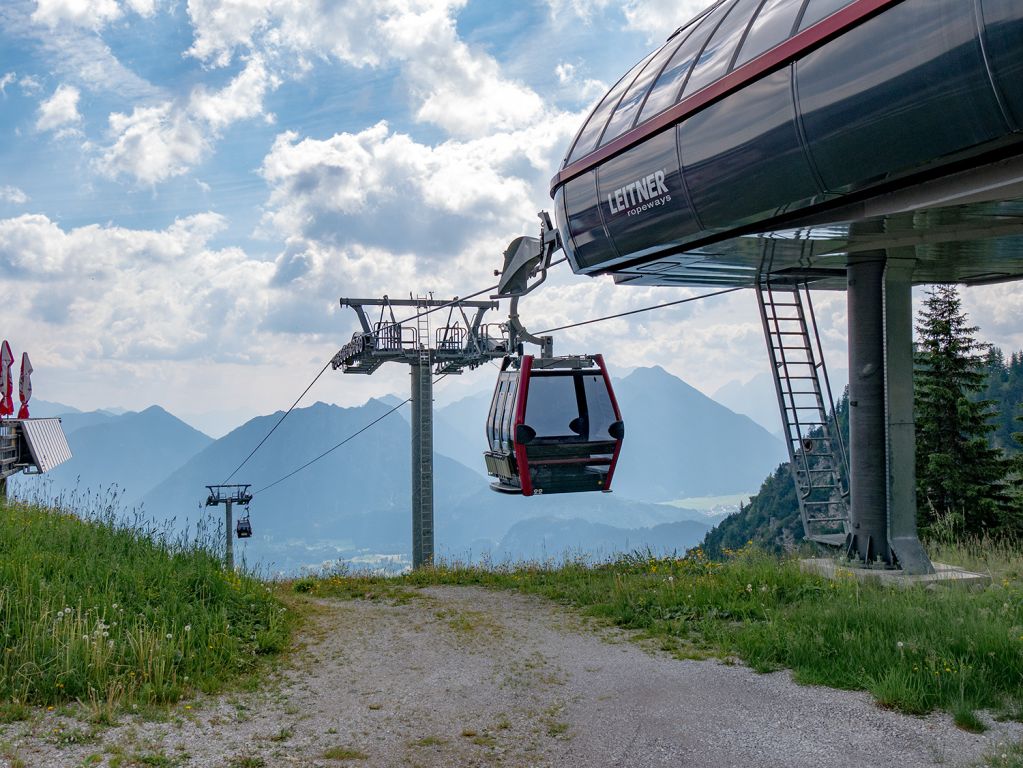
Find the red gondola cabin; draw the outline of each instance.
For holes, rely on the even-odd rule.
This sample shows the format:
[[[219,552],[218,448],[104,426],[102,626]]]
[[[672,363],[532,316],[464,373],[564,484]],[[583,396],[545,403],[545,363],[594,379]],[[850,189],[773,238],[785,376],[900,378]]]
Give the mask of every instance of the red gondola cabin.
[[[526,495],[609,490],[624,435],[624,426],[602,355],[541,358],[526,355],[516,369],[512,358],[506,358],[496,386],[488,417],[487,434],[490,450],[485,453],[487,472],[497,480],[490,485],[496,491]]]

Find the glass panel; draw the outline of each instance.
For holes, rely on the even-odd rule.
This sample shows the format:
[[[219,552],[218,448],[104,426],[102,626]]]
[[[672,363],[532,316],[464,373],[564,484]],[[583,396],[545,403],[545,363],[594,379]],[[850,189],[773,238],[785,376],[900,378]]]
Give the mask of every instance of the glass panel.
[[[986,51],[994,80],[1001,93],[1016,130],[1023,128],[1023,88],[1018,87],[1023,78],[1023,56],[1019,56],[1020,42],[1023,38],[1023,5],[1017,0],[983,0],[982,4],[985,28]]]
[[[810,152],[828,191],[846,192],[919,169],[1005,135],[1005,124],[993,92],[977,39],[973,5],[959,0],[906,0],[828,43],[796,64],[800,112]]]
[[[629,130],[633,125],[651,84],[660,73],[667,60],[677,49],[683,40],[681,36],[666,43],[653,57],[632,84],[615,111],[600,142],[602,146]]]
[[[666,130],[603,164],[598,171],[601,212],[619,257],[635,257],[681,244],[685,238],[698,232],[700,227],[692,213],[683,188],[674,131]]]
[[[805,11],[799,25],[799,31],[803,30],[850,4],[854,0],[809,0]]]
[[[617,254],[608,239],[600,216],[595,177],[595,172],[591,171],[586,174],[570,181],[565,186],[565,204],[568,216],[568,227],[571,233],[575,249],[574,253],[577,264],[583,269],[601,266],[615,258]]]
[[[601,373],[583,375],[583,380],[587,411],[588,429],[587,439],[592,441],[612,439],[608,430],[617,419],[615,415],[608,389]]]
[[[715,81],[726,74],[736,47],[741,39],[753,13],[760,4],[760,0],[738,0],[702,52],[685,87],[682,97],[692,94]]]
[[[617,105],[622,95],[648,61],[657,53],[653,52],[646,57],[634,67],[612,88],[591,114],[576,140],[568,159],[568,163],[574,162],[596,148],[596,143],[604,128],[611,112]]]
[[[734,66],[739,66],[772,48],[789,38],[797,15],[804,0],[767,0],[754,21],[742,46]]]
[[[496,450],[497,446],[497,436],[498,432],[497,419],[498,408],[504,375],[500,374],[493,396],[488,415],[486,430],[486,434],[489,446],[491,450]]]
[[[694,29],[678,49],[655,83],[640,114],[639,123],[663,111],[676,103],[678,94],[691,67],[707,39],[717,26],[718,23],[731,6],[732,2],[723,2],[712,11]]]
[[[575,384],[575,376],[537,373],[533,373],[530,378],[526,407],[525,424],[535,430],[537,438],[565,437],[578,438],[578,434],[570,428],[570,424],[580,416]]]
[[[706,229],[733,228],[752,221],[762,220],[783,207],[788,209],[809,203],[819,190],[805,157],[796,128],[790,83],[790,68],[784,68],[749,85],[688,119],[677,129],[685,177],[698,215]]]
[[[512,433],[513,429],[518,388],[519,378],[519,374],[511,374],[508,378],[507,387],[505,397],[504,418],[502,430],[504,446],[504,450],[510,452],[513,450],[513,444]]]

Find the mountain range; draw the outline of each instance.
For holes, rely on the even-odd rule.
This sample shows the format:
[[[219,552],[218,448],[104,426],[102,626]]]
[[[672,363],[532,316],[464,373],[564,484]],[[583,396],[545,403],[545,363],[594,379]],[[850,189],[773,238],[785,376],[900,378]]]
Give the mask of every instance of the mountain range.
[[[203,508],[208,483],[249,483],[255,496],[250,509],[255,535],[235,548],[248,562],[288,571],[341,558],[355,562],[405,564],[410,546],[409,502],[411,465],[408,422],[394,415],[290,477],[284,477],[384,414],[403,399],[387,397],[349,408],[321,403],[295,409],[238,472],[234,471],[281,418],[281,413],[256,417],[215,441],[155,405],[139,413],[64,411],[61,417],[75,458],[41,479],[21,478],[13,486],[19,495],[55,497],[74,488],[98,490],[117,484],[123,504],[139,506],[146,517],[180,526],[222,521],[223,508]],[[660,368],[639,368],[615,383],[626,425],[626,438],[612,493],[523,498],[492,493],[487,487],[482,458],[489,394],[472,395],[435,411],[435,502],[437,555],[449,558],[534,558],[584,552],[594,556],[647,547],[683,550],[698,543],[718,518],[663,502],[694,496],[739,493],[754,489],[783,456],[783,445],[747,417],[735,414]]]

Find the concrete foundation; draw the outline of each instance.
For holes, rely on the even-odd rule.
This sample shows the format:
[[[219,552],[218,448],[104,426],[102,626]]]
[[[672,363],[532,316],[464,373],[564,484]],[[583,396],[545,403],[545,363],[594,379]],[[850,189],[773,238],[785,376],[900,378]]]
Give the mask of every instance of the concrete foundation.
[[[878,583],[899,587],[926,586],[945,584],[957,586],[982,587],[989,585],[991,580],[988,575],[971,572],[959,567],[940,563],[932,563],[933,571],[928,573],[908,573],[902,569],[868,568],[829,558],[812,558],[800,560],[800,567],[805,572],[818,574],[830,579],[853,578],[862,581],[872,580]]]

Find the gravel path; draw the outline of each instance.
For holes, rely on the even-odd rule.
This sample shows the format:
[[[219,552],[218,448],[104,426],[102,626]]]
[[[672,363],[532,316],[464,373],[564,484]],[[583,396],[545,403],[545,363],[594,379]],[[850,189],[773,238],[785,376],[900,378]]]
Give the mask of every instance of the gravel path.
[[[590,627],[574,613],[538,598],[471,588],[442,587],[423,590],[408,602],[312,600],[313,614],[288,665],[260,691],[184,702],[173,709],[165,723],[126,717],[119,726],[94,732],[67,712],[44,713],[30,721],[0,727],[0,766],[11,766],[15,755],[26,766],[135,765],[246,768],[296,765],[305,766],[697,766],[704,768],[751,766],[967,766],[1002,743],[1023,738],[1023,725],[994,723],[983,736],[957,730],[947,716],[911,717],[876,708],[867,695],[794,685],[787,673],[758,675],[745,668],[713,662],[680,661],[642,648],[620,631]]]

